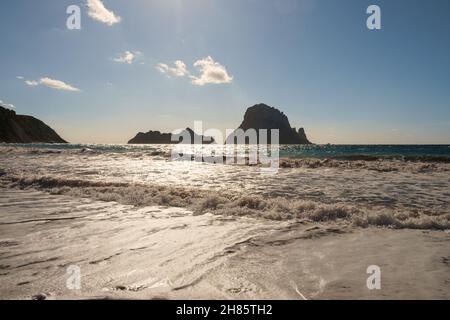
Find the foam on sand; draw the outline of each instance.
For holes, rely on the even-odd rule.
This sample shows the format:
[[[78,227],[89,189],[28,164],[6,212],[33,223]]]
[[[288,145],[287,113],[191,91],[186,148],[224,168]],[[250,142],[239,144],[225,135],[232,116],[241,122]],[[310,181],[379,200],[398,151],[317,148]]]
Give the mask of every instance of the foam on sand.
[[[195,216],[191,212],[181,208],[146,206],[138,207],[116,203],[45,193],[31,190],[3,189],[0,195],[0,259],[0,299],[62,299],[66,298],[87,299],[119,298],[156,299],[275,299],[368,298],[449,298],[448,268],[450,237],[446,232],[409,230],[363,229],[340,225],[314,224],[298,220],[278,221],[204,214]],[[382,271],[382,290],[372,292],[366,288],[367,267],[374,264],[379,265]],[[68,268],[75,265],[80,268],[81,286],[80,290],[67,288]]]

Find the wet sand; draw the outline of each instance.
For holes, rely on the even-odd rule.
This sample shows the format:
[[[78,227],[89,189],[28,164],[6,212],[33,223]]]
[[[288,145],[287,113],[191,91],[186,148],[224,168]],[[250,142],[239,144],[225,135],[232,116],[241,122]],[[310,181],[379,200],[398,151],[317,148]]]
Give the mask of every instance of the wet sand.
[[[38,297],[50,299],[130,298],[143,299],[161,298],[174,299],[410,299],[450,299],[450,234],[444,231],[422,230],[394,230],[382,228],[358,228],[344,224],[313,223],[305,220],[274,221],[241,217],[229,217],[208,214],[194,215],[186,209],[154,206],[140,207],[60,195],[52,195],[31,189],[25,190],[1,188],[0,197],[0,299],[30,299]],[[367,275],[366,270],[369,265],[378,265],[381,269],[381,290],[369,290],[366,285]],[[81,272],[81,290],[67,289],[67,267],[77,265]]]

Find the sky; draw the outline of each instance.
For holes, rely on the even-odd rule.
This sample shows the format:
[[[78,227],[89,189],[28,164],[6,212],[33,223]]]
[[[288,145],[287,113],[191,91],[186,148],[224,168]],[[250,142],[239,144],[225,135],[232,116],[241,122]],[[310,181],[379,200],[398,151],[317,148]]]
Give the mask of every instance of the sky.
[[[203,128],[232,129],[240,125],[246,108],[258,103],[265,103],[278,108],[287,115],[293,127],[304,127],[310,140],[316,143],[365,144],[450,144],[450,0],[421,1],[413,0],[382,1],[378,0],[126,0],[2,0],[0,4],[0,102],[21,114],[32,115],[46,122],[65,139],[74,143],[125,143],[141,131],[158,130],[169,132],[179,128],[192,127],[195,121],[203,121]],[[378,5],[381,10],[381,30],[369,30],[365,22],[369,16],[366,11],[369,5]],[[75,4],[80,7],[81,29],[67,29],[67,7]]]

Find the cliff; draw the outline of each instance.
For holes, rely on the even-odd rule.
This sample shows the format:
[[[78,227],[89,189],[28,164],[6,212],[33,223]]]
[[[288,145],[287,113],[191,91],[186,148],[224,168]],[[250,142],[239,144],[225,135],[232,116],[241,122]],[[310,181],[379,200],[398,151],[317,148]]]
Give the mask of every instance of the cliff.
[[[55,131],[43,122],[31,116],[23,115],[18,115],[12,110],[0,106],[0,142],[9,143],[68,143],[60,137]]]

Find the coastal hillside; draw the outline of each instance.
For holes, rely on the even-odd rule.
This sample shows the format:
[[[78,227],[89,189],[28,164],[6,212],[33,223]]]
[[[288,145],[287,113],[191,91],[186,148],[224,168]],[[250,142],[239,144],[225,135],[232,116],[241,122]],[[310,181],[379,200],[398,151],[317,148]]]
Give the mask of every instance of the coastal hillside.
[[[42,121],[31,116],[23,115],[17,115],[15,111],[0,106],[0,142],[7,143],[68,143],[60,137],[56,132]]]
[[[237,128],[244,130],[253,129],[257,130],[264,129],[268,129],[268,143],[270,143],[270,129],[279,129],[279,144],[311,144],[307,137],[303,128],[296,130],[296,128],[292,128],[287,117],[284,113],[273,107],[271,107],[265,104],[257,104],[247,109],[242,124]],[[231,144],[236,143],[235,132],[227,138],[226,143]],[[258,144],[259,142],[259,136],[258,138]]]

